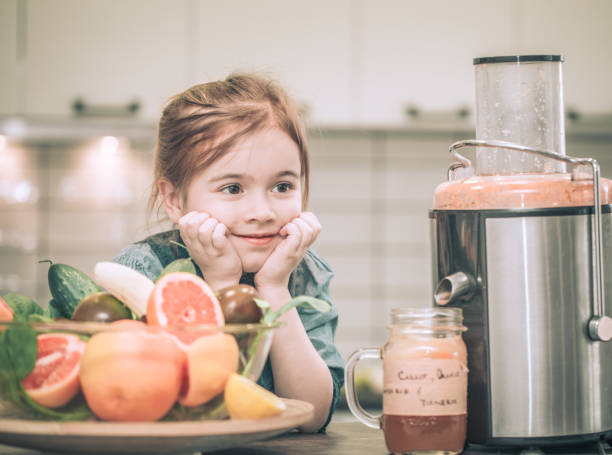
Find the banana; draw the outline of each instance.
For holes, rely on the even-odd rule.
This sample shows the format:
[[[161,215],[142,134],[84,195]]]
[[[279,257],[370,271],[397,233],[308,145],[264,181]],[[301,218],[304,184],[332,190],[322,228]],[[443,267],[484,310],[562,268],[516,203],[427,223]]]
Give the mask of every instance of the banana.
[[[139,318],[146,314],[147,303],[154,286],[154,282],[139,272],[131,268],[121,264],[113,262],[98,262],[94,268],[94,281],[132,310]]]

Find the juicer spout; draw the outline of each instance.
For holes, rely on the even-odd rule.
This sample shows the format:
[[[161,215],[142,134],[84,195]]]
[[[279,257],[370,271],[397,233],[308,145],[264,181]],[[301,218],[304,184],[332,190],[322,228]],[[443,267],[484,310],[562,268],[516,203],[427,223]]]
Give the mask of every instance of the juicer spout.
[[[476,280],[471,276],[463,272],[456,272],[443,278],[438,284],[434,294],[434,299],[437,304],[443,306],[460,297],[466,300],[472,296],[476,290]]]

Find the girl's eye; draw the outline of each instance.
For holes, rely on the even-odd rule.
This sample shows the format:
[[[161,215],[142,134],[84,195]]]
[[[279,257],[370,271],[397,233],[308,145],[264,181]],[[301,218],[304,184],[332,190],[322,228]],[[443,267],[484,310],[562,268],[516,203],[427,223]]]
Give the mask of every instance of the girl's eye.
[[[238,194],[242,191],[240,185],[236,184],[231,184],[222,188],[221,191],[228,194]]]
[[[287,192],[294,188],[294,187],[291,183],[287,182],[281,182],[276,185],[273,189],[274,192]]]

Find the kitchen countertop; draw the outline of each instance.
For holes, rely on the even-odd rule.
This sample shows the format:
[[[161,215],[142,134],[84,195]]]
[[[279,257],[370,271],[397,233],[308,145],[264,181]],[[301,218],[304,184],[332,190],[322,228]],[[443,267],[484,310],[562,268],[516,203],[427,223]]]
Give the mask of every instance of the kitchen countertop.
[[[386,449],[382,431],[367,427],[353,420],[332,421],[325,434],[304,434],[296,432],[292,432],[269,440],[250,443],[242,447],[210,452],[206,452],[207,455],[279,455],[283,454],[298,455],[323,455],[327,454],[340,455],[356,454],[379,455],[385,455],[389,453]],[[482,455],[487,453],[504,454],[543,455],[548,453],[560,455],[590,454],[597,455],[602,455],[595,446],[575,448],[557,448],[551,451],[523,450],[512,449],[506,450],[485,450],[481,448],[469,448],[464,451],[463,455]],[[34,455],[41,454],[41,452],[0,445],[0,455]],[[606,445],[605,454],[612,454],[612,449]]]

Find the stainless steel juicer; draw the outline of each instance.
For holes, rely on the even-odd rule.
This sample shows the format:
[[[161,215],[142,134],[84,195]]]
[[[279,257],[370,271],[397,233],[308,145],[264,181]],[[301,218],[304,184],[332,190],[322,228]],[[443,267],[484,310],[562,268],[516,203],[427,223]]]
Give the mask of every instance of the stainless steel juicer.
[[[565,156],[561,83],[561,56],[504,56],[477,59],[477,139],[453,144],[449,149],[455,160],[449,167],[449,182],[440,186],[437,192],[455,195],[444,205],[437,193],[431,216],[432,269],[435,305],[461,306],[468,331],[463,335],[468,348],[468,443],[489,445],[544,446],[612,438],[612,267],[612,207],[609,196],[610,180],[600,178],[598,163],[592,159]],[[476,149],[476,166],[457,150],[469,147]]]

